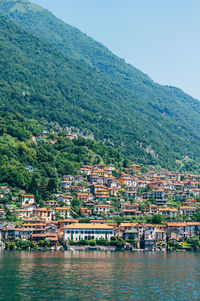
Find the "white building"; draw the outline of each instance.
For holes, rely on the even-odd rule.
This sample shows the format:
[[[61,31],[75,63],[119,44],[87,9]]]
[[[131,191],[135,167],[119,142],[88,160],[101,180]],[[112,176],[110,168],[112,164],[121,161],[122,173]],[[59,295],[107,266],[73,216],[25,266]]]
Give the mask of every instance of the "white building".
[[[114,207],[113,206],[106,204],[98,204],[100,205],[95,205],[93,209],[93,212],[97,214],[102,214],[104,213],[108,215],[110,214],[110,210]]]
[[[22,206],[26,204],[30,204],[34,203],[34,200],[35,196],[34,195],[30,195],[22,194],[21,196]]]
[[[5,214],[6,216],[4,209],[0,208],[0,218],[5,218]]]
[[[88,239],[86,240],[95,239],[105,239],[110,240],[113,235],[114,237],[114,228],[105,224],[89,223],[75,223],[70,225],[69,225],[64,228],[64,240],[66,241],[71,240],[78,241],[84,239],[82,240]]]
[[[15,211],[20,219],[30,218],[31,214],[31,211],[30,211],[26,209],[16,209]]]
[[[31,213],[31,215],[36,208],[37,210],[37,205],[34,203],[31,203],[23,205],[21,209],[24,209],[30,211]]]
[[[70,205],[73,198],[72,196],[66,195],[61,195],[59,196],[58,197],[58,201],[61,201],[67,205]]]

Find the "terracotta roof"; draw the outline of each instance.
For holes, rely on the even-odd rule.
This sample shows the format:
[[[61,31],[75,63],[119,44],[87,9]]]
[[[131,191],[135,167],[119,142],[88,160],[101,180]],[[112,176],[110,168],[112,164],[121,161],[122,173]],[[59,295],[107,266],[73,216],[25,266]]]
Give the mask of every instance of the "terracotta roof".
[[[80,220],[72,219],[63,219],[56,222],[62,222],[60,223],[65,222],[78,223],[79,221]],[[55,221],[54,220],[54,222],[55,222]]]
[[[124,229],[128,227],[137,227],[138,225],[138,223],[121,223],[119,227],[122,229]]]
[[[136,212],[138,210],[134,209],[122,209],[122,212]]]
[[[27,232],[31,232],[31,229],[17,228],[15,228],[15,231],[22,231]]]
[[[179,211],[175,208],[159,208],[159,211],[165,211],[176,212]]]
[[[89,194],[87,193],[78,193],[75,195],[80,196],[89,196]]]
[[[69,211],[70,209],[70,207],[57,207],[54,209],[59,210],[65,210]]]
[[[22,208],[31,207],[29,206],[35,205],[36,207],[35,203],[29,203],[31,204],[26,204],[22,206]]]
[[[156,233],[166,233],[166,231],[160,229],[156,229]]]
[[[109,226],[106,224],[89,223],[74,223],[76,224],[72,224],[65,227],[65,229],[108,229],[112,230],[114,228],[110,226]]]
[[[190,226],[195,225],[193,226],[197,225],[200,226],[200,222],[187,222],[187,226]]]
[[[25,224],[24,222],[23,227],[29,226],[33,227],[38,226],[44,226],[45,228],[46,224],[44,223],[36,223],[32,224],[34,223],[27,224],[29,223]]]
[[[102,205],[98,204],[100,205],[96,205],[93,207],[104,207],[113,208],[113,206],[106,204],[100,204]]]
[[[192,206],[182,206],[181,205],[180,210],[189,209],[197,210],[196,209],[196,207]]]
[[[170,227],[183,227],[187,225],[186,222],[173,222],[171,223],[167,223],[167,226]]]
[[[34,212],[40,212],[45,211],[43,212],[48,211],[53,211],[52,208],[45,208],[47,207],[43,208],[35,209]]]

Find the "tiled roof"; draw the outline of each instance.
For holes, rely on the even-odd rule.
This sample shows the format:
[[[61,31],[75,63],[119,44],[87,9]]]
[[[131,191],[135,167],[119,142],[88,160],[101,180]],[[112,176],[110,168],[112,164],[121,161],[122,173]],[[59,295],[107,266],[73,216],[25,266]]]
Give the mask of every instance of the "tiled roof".
[[[76,224],[72,224],[65,227],[65,229],[108,229],[112,230],[114,228],[110,226],[109,226],[106,224],[89,223],[74,223]]]

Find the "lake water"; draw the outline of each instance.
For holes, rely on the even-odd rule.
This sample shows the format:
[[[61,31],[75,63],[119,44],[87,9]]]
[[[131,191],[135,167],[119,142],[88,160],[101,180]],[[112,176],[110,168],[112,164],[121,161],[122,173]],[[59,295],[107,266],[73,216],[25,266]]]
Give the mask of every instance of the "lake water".
[[[200,253],[182,253],[178,252],[170,253],[153,253],[97,252],[13,252],[8,252],[0,253],[0,300],[51,300],[55,301],[60,300],[136,300],[155,301],[160,300],[167,301],[200,300]]]

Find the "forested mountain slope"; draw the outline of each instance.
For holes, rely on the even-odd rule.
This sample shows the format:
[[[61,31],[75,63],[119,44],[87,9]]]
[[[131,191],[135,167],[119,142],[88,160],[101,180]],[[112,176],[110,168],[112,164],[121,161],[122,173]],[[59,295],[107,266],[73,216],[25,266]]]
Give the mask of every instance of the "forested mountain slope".
[[[111,53],[107,48],[91,39],[76,29],[58,19],[49,12],[25,0],[13,1],[0,1],[0,12],[10,18],[38,36],[40,40],[3,18],[1,20],[1,63],[4,69],[0,76],[1,80],[1,101],[4,108],[21,112],[27,116],[55,121],[67,125],[72,125],[88,129],[94,134],[96,139],[109,143],[131,158],[140,163],[157,163],[169,168],[177,168],[182,167],[183,170],[194,170],[199,167],[200,125],[200,103],[178,89],[173,87],[162,86],[155,83],[147,76]],[[192,160],[183,160],[183,156],[189,156]],[[42,42],[41,39],[49,43]]]
[[[72,141],[67,138],[64,132],[51,132],[40,141],[35,144],[33,137],[41,135],[46,125],[40,124],[34,120],[27,119],[18,113],[14,114],[6,112],[0,111],[0,183],[9,185],[14,188],[20,188],[38,195],[39,198],[46,199],[45,194],[51,192],[53,183],[53,189],[59,188],[58,184],[61,177],[68,174],[80,174],[80,169],[84,164],[88,165],[95,164],[115,164],[117,170],[126,165],[128,161],[121,156],[116,150],[109,146],[108,147],[95,141],[88,140],[81,137]],[[33,169],[33,173],[28,173],[27,166],[29,166]],[[49,124],[49,130],[54,128]]]

